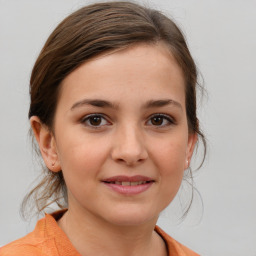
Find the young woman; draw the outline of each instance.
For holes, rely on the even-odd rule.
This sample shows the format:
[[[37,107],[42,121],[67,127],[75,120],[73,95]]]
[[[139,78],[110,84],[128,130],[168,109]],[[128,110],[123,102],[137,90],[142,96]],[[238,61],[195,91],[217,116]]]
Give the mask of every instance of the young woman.
[[[45,255],[49,256],[66,255],[156,256],[173,256],[198,255],[176,241],[155,225],[159,215],[173,200],[181,184],[185,170],[189,168],[192,155],[199,136],[203,138],[196,113],[196,95],[197,71],[182,34],[176,25],[168,18],[159,12],[128,2],[107,2],[87,6],[70,15],[51,34],[40,54],[32,71],[30,87],[31,102],[29,113],[30,122],[46,168],[45,178],[29,195],[27,199],[36,195],[38,208],[40,212],[51,202],[55,202],[61,206],[62,210],[53,213],[38,221],[34,231],[24,237],[5,246],[0,249],[0,255]]]

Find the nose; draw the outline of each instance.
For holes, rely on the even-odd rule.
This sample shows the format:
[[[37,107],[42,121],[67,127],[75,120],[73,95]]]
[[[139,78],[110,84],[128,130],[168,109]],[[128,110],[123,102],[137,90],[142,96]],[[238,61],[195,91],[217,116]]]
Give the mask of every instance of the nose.
[[[140,164],[145,161],[148,157],[148,154],[146,146],[145,141],[139,129],[133,126],[126,126],[122,128],[124,129],[119,129],[116,133],[114,139],[113,146],[111,154],[114,161],[125,164],[129,166],[134,166]]]

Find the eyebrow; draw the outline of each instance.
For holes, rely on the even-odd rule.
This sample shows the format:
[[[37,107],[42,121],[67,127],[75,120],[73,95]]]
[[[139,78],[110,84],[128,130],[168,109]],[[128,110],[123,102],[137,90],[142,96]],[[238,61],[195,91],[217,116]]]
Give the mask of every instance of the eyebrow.
[[[80,101],[79,101],[72,105],[71,110],[75,109],[76,108],[81,107],[85,105],[92,105],[92,106],[104,108],[104,107],[116,109],[118,108],[118,105],[116,104],[114,104],[108,101],[99,99],[85,99]]]
[[[84,99],[80,101],[79,101],[72,105],[71,110],[73,110],[76,108],[81,107],[85,105],[89,105],[102,108],[107,108],[118,109],[118,105],[108,101],[100,99]],[[145,103],[142,107],[142,108],[146,108],[163,107],[168,105],[172,105],[177,107],[181,109],[182,111],[182,105],[178,102],[174,100],[170,99],[163,99],[159,100],[150,100]]]
[[[173,105],[181,109],[182,111],[182,105],[178,102],[174,100],[170,99],[162,99],[160,100],[150,100],[147,102],[146,103],[143,107],[144,108],[162,107],[169,105]]]

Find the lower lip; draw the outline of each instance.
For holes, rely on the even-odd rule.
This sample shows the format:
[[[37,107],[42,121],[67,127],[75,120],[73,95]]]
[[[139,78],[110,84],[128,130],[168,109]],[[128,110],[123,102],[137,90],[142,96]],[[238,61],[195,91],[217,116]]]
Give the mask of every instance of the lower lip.
[[[141,193],[147,190],[152,186],[153,182],[151,182],[147,183],[138,185],[130,186],[126,186],[110,183],[104,183],[106,186],[117,192],[121,194],[128,195],[136,195]]]

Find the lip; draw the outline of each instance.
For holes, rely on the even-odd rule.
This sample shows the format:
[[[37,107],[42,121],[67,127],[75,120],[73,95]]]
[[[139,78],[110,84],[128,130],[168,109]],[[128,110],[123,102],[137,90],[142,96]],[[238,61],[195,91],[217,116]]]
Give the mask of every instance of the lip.
[[[104,182],[116,182],[114,181],[123,182],[131,182],[146,181],[146,182],[149,181],[155,181],[152,178],[144,176],[138,175],[134,176],[130,176],[118,175],[120,176],[115,176],[107,178],[102,180]]]
[[[145,176],[137,175],[135,176],[115,176],[107,178],[102,180],[102,183],[112,190],[120,194],[127,195],[136,195],[141,193],[147,190],[153,185],[155,181],[151,178]],[[133,185],[123,185],[112,183],[113,182],[141,182],[139,181],[145,182],[147,182],[143,184]]]

